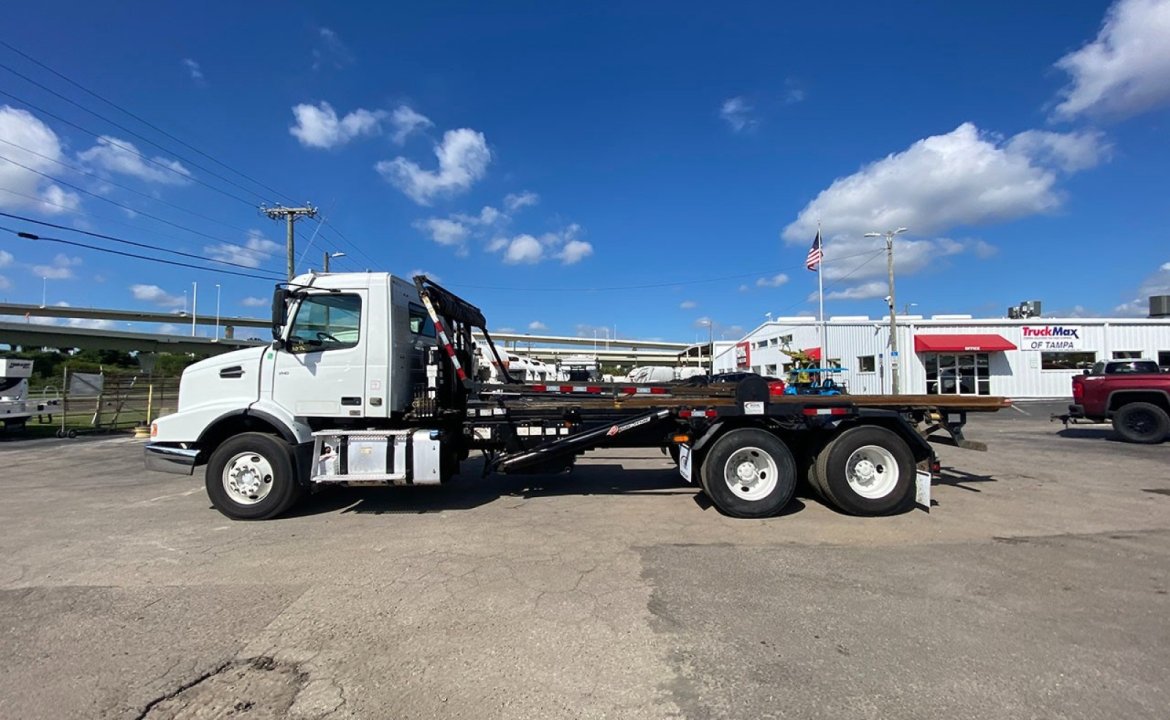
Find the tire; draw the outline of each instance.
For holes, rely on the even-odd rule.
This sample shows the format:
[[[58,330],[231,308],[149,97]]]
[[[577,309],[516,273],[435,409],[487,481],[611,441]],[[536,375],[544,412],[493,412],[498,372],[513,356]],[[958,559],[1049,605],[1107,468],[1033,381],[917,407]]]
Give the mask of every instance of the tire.
[[[882,427],[863,426],[849,429],[836,438],[819,453],[809,477],[816,477],[815,486],[824,499],[845,513],[862,516],[873,516],[893,514],[909,508],[915,496],[916,463],[906,442],[895,433]]]
[[[1156,405],[1144,402],[1134,402],[1123,405],[1113,416],[1112,422],[1115,432],[1126,442],[1146,444],[1153,444],[1161,442],[1170,434],[1170,418],[1164,410]]]
[[[701,483],[706,493],[719,510],[730,516],[744,518],[760,518],[775,515],[789,503],[793,496],[797,481],[797,467],[792,454],[784,443],[771,433],[760,429],[746,428],[731,431],[717,439],[710,448],[703,463]]]
[[[232,437],[220,445],[212,454],[207,465],[205,483],[207,493],[214,507],[227,517],[239,520],[255,520],[272,518],[286,511],[300,498],[301,488],[296,478],[291,446],[273,435],[252,432]]]

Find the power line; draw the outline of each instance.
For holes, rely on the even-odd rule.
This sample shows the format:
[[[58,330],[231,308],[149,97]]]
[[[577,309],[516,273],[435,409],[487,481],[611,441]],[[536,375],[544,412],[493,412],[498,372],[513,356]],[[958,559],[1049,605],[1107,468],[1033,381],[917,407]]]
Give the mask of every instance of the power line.
[[[132,148],[110,140],[111,145],[134,155],[143,160],[205,187],[227,197],[251,207],[255,206],[254,202],[240,197],[208,183],[193,175],[184,175],[175,171],[173,167],[157,161]],[[49,111],[5,90],[0,89],[1,94],[38,112],[96,138],[102,137],[102,135]]]
[[[146,244],[100,233],[74,228],[0,211],[0,216],[31,223],[42,226],[79,234],[95,238],[155,251],[246,269],[255,269],[261,272],[269,272],[275,277],[277,273],[248,265],[199,255],[171,249],[159,248]]]
[[[226,169],[264,189],[278,196],[283,194],[264,183],[232,167],[194,146],[177,137],[144,118],[95,92],[5,41],[0,38],[0,45],[33,63],[93,97],[116,109],[170,139]],[[285,200],[290,199],[284,195]]]
[[[251,248],[231,242],[173,222],[152,214],[128,206],[106,197],[33,168],[0,154],[0,159],[56,183],[67,187],[113,205],[129,212],[135,213],[170,226],[216,242],[252,252]]]
[[[223,226],[229,229],[245,233],[249,232],[248,229],[235,226],[212,217],[183,207],[152,195],[119,183],[102,176],[54,158],[0,137],[1,142],[80,174],[94,178],[104,183],[191,215]]]
[[[260,199],[264,199],[262,195],[193,161],[176,153],[132,129],[95,111],[10,67],[4,63],[0,63],[0,68],[92,115],[137,138],[160,150],[171,154],[207,174],[231,185]],[[159,165],[182,177],[190,177],[163,163],[154,162]]]
[[[289,196],[235,168],[176,136],[148,120],[83,85],[43,62],[5,41],[0,38],[0,45],[93,97],[110,106],[175,142],[286,201],[290,201]],[[4,69],[92,114],[161,149],[185,160],[190,164],[256,197],[261,197],[258,193],[208,170],[149,139],[109,119],[5,65],[0,64]],[[325,220],[329,226],[350,248],[370,262],[373,267],[377,264],[360,246],[350,240],[334,225]],[[118,143],[110,143],[179,175],[172,167],[160,163]],[[38,108],[30,103],[25,104],[93,135],[98,135]],[[198,179],[192,178],[203,185],[251,205],[255,204],[224,192]],[[24,101],[8,93],[2,93],[19,101]]]
[[[335,233],[347,246],[370,263],[370,268],[377,267],[378,263],[372,258],[354,242],[349,240],[336,225],[331,222],[328,217],[321,215],[320,222],[324,225],[329,227],[331,231]]]
[[[212,273],[238,276],[261,280],[270,281],[276,279],[271,277],[229,270],[201,266],[183,262],[151,257],[87,244],[64,239],[37,235],[12,229],[1,225],[0,230],[8,232],[25,239],[57,243],[80,248],[167,265],[189,268]]]

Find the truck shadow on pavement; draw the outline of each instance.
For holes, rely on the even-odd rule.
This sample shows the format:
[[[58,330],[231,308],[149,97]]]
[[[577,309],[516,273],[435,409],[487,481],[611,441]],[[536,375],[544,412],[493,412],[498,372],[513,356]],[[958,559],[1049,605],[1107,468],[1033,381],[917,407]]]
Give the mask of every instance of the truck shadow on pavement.
[[[465,471],[443,486],[427,486],[330,488],[304,499],[293,510],[281,517],[289,518],[337,512],[371,514],[421,514],[474,509],[504,499],[526,500],[544,497],[567,496],[620,495],[627,497],[646,497],[693,494],[698,490],[680,477],[674,468],[632,470],[619,465],[590,464],[578,467],[572,473],[520,475],[493,474],[481,478],[478,467],[468,466]]]

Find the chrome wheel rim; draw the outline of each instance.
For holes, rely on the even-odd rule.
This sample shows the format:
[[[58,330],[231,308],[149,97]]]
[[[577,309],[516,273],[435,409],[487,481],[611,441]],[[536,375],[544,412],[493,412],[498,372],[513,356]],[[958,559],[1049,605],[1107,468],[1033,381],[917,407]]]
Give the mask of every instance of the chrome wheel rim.
[[[274,475],[271,463],[263,456],[253,451],[235,454],[225,465],[222,475],[222,484],[230,499],[242,505],[253,505],[264,500],[272,489]]]
[[[778,468],[771,455],[758,448],[746,447],[736,451],[728,458],[724,468],[724,479],[730,491],[738,498],[749,501],[758,501],[768,496],[776,488],[778,480]]]

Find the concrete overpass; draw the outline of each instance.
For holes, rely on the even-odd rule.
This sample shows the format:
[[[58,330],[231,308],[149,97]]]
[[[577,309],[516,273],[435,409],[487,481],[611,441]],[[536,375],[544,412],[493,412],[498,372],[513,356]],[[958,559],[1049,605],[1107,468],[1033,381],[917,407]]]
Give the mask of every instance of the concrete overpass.
[[[269,336],[269,319],[232,316],[219,316],[218,323],[221,328],[234,327],[234,339],[214,339],[178,334],[88,328],[71,325],[41,324],[29,322],[32,317],[60,319],[105,320],[121,325],[139,323],[180,325],[185,328],[191,324],[193,318],[187,313],[37,305],[0,303],[0,319],[8,315],[8,321],[0,321],[0,344],[34,347],[73,347],[85,349],[114,349],[128,351],[217,354],[242,347],[263,344]],[[549,362],[575,355],[596,356],[601,362],[627,365],[676,364],[680,355],[690,350],[690,362],[700,364],[707,363],[706,346],[655,340],[611,339],[492,332],[492,337],[502,349]],[[194,318],[196,326],[215,327],[217,320],[215,316],[199,315]]]

